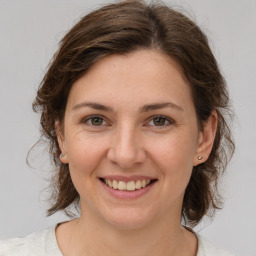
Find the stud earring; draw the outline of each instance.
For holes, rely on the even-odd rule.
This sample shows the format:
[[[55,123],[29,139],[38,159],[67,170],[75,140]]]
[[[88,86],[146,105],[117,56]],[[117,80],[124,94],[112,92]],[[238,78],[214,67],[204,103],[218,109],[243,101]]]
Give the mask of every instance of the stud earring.
[[[198,160],[202,160],[202,156],[198,156]]]
[[[60,159],[61,158],[65,157],[66,154],[65,153],[61,153],[60,155]]]

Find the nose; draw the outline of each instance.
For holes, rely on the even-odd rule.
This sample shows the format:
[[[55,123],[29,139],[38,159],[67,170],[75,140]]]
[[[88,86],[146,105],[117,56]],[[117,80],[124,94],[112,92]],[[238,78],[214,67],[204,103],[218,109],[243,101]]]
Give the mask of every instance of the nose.
[[[135,128],[129,127],[125,127],[119,128],[115,134],[113,134],[112,142],[110,147],[108,151],[107,158],[113,163],[117,165],[122,169],[130,169],[138,165],[143,163],[146,159],[146,153],[142,147],[142,143],[139,135]]]

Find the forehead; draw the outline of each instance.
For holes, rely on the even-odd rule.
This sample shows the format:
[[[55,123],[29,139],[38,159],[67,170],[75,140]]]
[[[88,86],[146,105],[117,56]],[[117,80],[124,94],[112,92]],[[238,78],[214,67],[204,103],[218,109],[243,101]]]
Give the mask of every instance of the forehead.
[[[104,103],[110,101],[112,105],[122,102],[134,106],[143,102],[145,104],[155,102],[171,100],[174,104],[185,105],[192,102],[190,87],[179,64],[168,56],[156,50],[139,50],[125,55],[119,55],[115,54],[106,57],[97,62],[84,76],[74,83],[69,96],[68,104],[74,105],[85,100],[98,100]]]

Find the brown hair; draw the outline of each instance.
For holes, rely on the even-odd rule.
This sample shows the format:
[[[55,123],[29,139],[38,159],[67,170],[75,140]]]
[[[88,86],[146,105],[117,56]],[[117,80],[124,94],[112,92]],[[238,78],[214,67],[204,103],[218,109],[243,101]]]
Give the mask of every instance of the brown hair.
[[[212,151],[207,161],[193,168],[191,179],[186,189],[182,209],[182,215],[184,222],[194,227],[206,215],[213,216],[215,210],[221,207],[221,198],[218,192],[218,180],[234,151],[234,145],[227,120],[230,113],[229,106],[229,98],[225,82],[220,72],[216,61],[211,51],[206,37],[199,27],[184,15],[161,3],[146,4],[143,0],[129,0],[107,5],[83,17],[61,40],[59,49],[55,55],[45,76],[42,81],[33,105],[34,111],[41,112],[41,130],[42,138],[46,138],[49,143],[51,157],[57,168],[53,179],[52,203],[47,215],[49,216],[62,209],[68,216],[72,217],[72,211],[68,208],[75,205],[78,210],[80,198],[72,182],[69,171],[69,166],[61,163],[59,159],[60,152],[55,129],[55,121],[63,121],[66,105],[70,90],[75,81],[85,74],[97,61],[110,54],[126,54],[141,48],[157,49],[169,56],[180,64],[191,87],[199,125],[201,130],[214,109],[218,115],[218,123],[217,132]]]

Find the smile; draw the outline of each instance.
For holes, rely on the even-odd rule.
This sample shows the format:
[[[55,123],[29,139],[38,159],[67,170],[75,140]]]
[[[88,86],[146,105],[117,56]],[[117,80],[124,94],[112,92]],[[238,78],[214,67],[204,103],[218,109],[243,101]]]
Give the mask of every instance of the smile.
[[[126,182],[125,181],[110,179],[106,179],[102,178],[101,181],[103,181],[107,186],[116,190],[125,191],[133,191],[142,189],[149,185],[156,180],[145,179],[139,180],[134,180]]]

